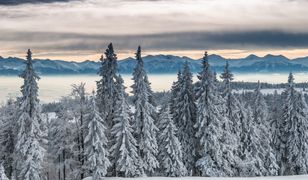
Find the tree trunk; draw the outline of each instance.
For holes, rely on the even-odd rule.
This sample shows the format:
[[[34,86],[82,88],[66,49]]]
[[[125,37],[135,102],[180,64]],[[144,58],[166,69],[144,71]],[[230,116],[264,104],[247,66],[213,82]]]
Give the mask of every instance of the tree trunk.
[[[63,180],[67,179],[66,178],[66,167],[65,162],[66,161],[65,157],[66,159],[65,154],[65,150],[63,150]]]
[[[80,116],[81,129],[80,134],[81,138],[80,136],[81,140],[81,167],[82,165],[81,170],[81,179],[84,179],[84,171],[83,169],[85,161],[84,156],[84,150],[85,146],[84,143],[84,139],[83,135],[84,137],[83,126],[84,128],[83,121],[83,113],[81,110],[81,118]]]
[[[60,155],[58,156],[59,162],[58,160],[59,164],[58,176],[58,180],[61,180],[61,159]]]

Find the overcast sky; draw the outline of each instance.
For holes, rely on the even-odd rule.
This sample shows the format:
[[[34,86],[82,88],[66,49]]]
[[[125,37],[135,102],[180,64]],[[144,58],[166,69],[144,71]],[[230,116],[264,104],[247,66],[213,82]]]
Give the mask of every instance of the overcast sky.
[[[139,44],[143,47],[146,54],[170,54],[194,57],[202,57],[202,51],[207,50],[211,53],[216,53],[226,57],[240,57],[253,53],[261,56],[268,53],[285,55],[291,57],[308,56],[308,18],[307,14],[308,0],[111,0],[9,0],[0,0],[0,56],[24,56],[26,49],[31,48],[37,58],[43,58],[73,60],[97,60],[109,42],[113,42],[120,58],[131,56]]]

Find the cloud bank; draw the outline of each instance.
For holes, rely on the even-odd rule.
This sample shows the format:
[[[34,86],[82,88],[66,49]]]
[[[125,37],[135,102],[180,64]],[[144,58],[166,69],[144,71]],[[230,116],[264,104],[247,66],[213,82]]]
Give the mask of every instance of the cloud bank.
[[[162,50],[173,50],[224,49],[285,49],[308,48],[308,16],[306,16],[308,1],[302,0],[273,0],[269,1],[251,0],[172,0],[92,0],[70,1],[66,3],[19,4],[26,1],[17,0],[13,1],[19,6],[0,6],[0,35],[0,42],[1,46],[0,55],[12,55],[30,47],[42,51],[57,53],[69,53],[80,52],[88,53],[102,49],[110,42],[114,42],[116,46],[123,51],[133,50],[139,43],[149,50],[155,51]],[[56,2],[56,0],[28,0],[28,2]],[[0,0],[0,4],[10,1]]]
[[[35,3],[33,4],[40,3],[45,3],[60,2],[64,2],[73,1],[71,0],[0,0],[0,5],[17,5],[31,3]]]

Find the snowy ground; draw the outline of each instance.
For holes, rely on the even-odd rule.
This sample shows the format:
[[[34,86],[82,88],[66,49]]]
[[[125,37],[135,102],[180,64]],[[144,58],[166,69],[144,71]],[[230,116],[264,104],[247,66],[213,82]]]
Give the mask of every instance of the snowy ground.
[[[261,92],[264,94],[273,94],[275,91],[276,90],[278,94],[280,94],[286,89],[282,88],[278,88],[276,89],[261,89]],[[239,90],[235,90],[233,91],[237,93],[248,92],[252,92],[255,90],[241,89],[237,89]],[[304,94],[308,94],[308,91],[307,90],[303,91],[303,88],[294,88],[298,91],[303,93]]]
[[[239,177],[225,178],[203,177],[188,177],[174,178],[160,177],[156,177],[138,178],[104,178],[104,180],[173,180],[177,179],[182,180],[308,180],[308,175],[304,175],[300,176],[285,176],[267,177]],[[92,178],[86,178],[83,180],[92,180]]]

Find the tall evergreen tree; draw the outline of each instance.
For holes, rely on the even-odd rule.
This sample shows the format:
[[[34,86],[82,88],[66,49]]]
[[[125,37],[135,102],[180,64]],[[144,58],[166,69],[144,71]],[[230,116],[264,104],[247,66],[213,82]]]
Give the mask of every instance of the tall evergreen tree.
[[[280,117],[282,113],[281,108],[282,110],[282,100],[281,95],[279,95],[277,91],[276,89],[271,97],[269,107],[270,105],[270,112],[271,112],[269,117],[270,121],[271,132],[273,139],[273,140],[272,144],[275,150],[276,150],[274,143],[274,142],[276,138],[275,135],[280,136],[279,128],[280,118],[282,117]]]
[[[150,98],[149,85],[147,82],[147,75],[144,69],[143,65],[143,61],[141,57],[141,49],[139,46],[136,55],[137,64],[134,70],[133,75],[133,79],[134,83],[132,86],[133,100],[135,107],[135,115],[134,113],[135,121],[135,130],[139,153],[142,160],[142,164],[141,166],[145,173],[149,175],[153,174],[155,169],[159,166],[156,156],[158,152],[157,139],[156,141],[157,128],[154,121],[153,117],[156,112],[154,106],[150,102]]]
[[[98,107],[102,117],[104,119],[104,123],[106,127],[106,134],[108,141],[108,146],[110,149],[114,140],[111,134],[111,130],[115,122],[114,117],[115,119],[115,111],[117,98],[119,93],[117,88],[118,86],[117,81],[118,77],[117,72],[118,72],[117,61],[117,56],[114,50],[112,42],[110,43],[104,54],[105,54],[105,59],[102,55],[101,59],[101,67],[98,73],[101,78],[97,83],[97,97]],[[116,165],[112,164],[109,171],[108,176],[115,176],[115,166]]]
[[[242,132],[240,142],[241,147],[240,150],[240,157],[242,161],[242,163],[240,167],[240,170],[239,175],[243,177],[248,176],[248,177],[261,176],[267,171],[266,167],[264,166],[264,162],[262,158],[264,151],[261,141],[262,140],[260,137],[258,124],[253,120],[253,114],[252,110],[250,106],[249,106],[245,108],[246,110],[241,109],[242,114],[241,121],[242,124],[241,129]],[[243,108],[245,107],[240,107]]]
[[[179,103],[180,91],[180,86],[182,79],[182,74],[181,70],[179,70],[177,76],[177,81],[173,82],[172,88],[171,89],[170,106],[170,112],[174,120],[174,122],[177,127],[179,126],[179,121],[178,123],[180,111],[178,107]]]
[[[11,177],[13,172],[13,167],[14,153],[13,155],[16,139],[16,124],[17,126],[16,119],[17,103],[12,99],[10,98],[7,102],[5,106],[1,109],[0,132],[0,161],[2,160],[3,161],[3,165],[6,171],[8,176]]]
[[[282,133],[283,125],[282,118],[282,114],[284,105],[283,105],[285,97],[284,96],[285,92],[279,95],[276,89],[273,94],[269,105],[270,109],[270,113],[271,112],[269,117],[271,136],[272,134],[272,140],[271,145],[275,153],[275,156],[277,164],[279,167],[278,175],[282,175],[281,168],[281,157],[282,153],[280,148],[281,142],[282,138],[283,140]]]
[[[115,124],[112,129],[111,132],[114,137],[113,147],[110,149],[112,160],[115,165],[116,171],[116,176],[130,177],[134,177],[139,176],[141,172],[139,171],[140,159],[137,148],[137,144],[136,140],[133,135],[132,121],[130,112],[130,108],[127,101],[127,95],[125,92],[125,88],[123,84],[123,79],[119,76],[118,82],[119,88],[118,86],[119,94],[116,104],[115,117]]]
[[[241,98],[239,98],[238,101],[240,102],[235,114],[238,119],[239,128],[238,137],[238,142],[237,146],[238,148],[237,153],[240,159],[240,160],[244,161],[247,159],[246,156],[245,152],[247,147],[247,143],[248,133],[250,125],[249,122],[250,124],[251,119],[249,119],[251,114],[251,108],[250,106],[246,107]],[[239,96],[237,97],[242,97],[243,96]]]
[[[149,101],[152,105],[153,106],[155,107],[156,105],[156,103],[153,91],[151,87],[151,83],[149,81],[147,74],[146,75],[144,78],[146,84],[148,89],[149,95]],[[153,115],[156,116],[156,113]]]
[[[257,131],[259,138],[261,138],[262,139],[261,144],[263,152],[259,154],[264,164],[266,171],[261,173],[263,176],[272,175],[270,176],[277,175],[278,171],[278,167],[279,168],[277,164],[275,155],[271,145],[272,139],[272,137],[269,128],[270,122],[269,124],[268,115],[268,108],[263,96],[260,90],[261,88],[260,83],[258,83],[258,86],[255,91],[253,96],[253,98],[254,96],[252,109],[253,113],[253,119],[256,124],[258,131]]]
[[[110,160],[109,162],[108,155],[107,144],[108,140],[105,134],[106,129],[103,123],[103,120],[100,115],[97,109],[94,94],[92,95],[90,109],[88,116],[88,133],[85,138],[85,152],[87,159],[87,165],[92,173],[92,176],[93,180],[99,180],[104,176],[107,174],[107,170],[110,165]]]
[[[192,74],[189,67],[187,61],[184,66],[182,76],[179,80],[179,88],[178,93],[171,95],[175,98],[176,108],[178,113],[173,116],[177,123],[176,125],[178,129],[178,138],[182,145],[184,157],[183,155],[183,161],[188,171],[189,175],[196,174],[195,170],[196,154],[196,145],[195,130],[194,125],[196,122],[196,114],[197,110],[195,102],[195,98],[193,89],[193,85]]]
[[[232,118],[232,114],[234,109],[233,98],[234,98],[232,92],[231,83],[234,78],[233,79],[233,74],[231,72],[229,68],[229,64],[227,60],[225,65],[224,70],[220,77],[223,81],[224,89],[223,93],[223,97],[226,99],[227,113],[227,114],[230,119]]]
[[[114,123],[113,118],[114,120],[115,101],[116,103],[117,93],[117,77],[118,79],[117,70],[118,72],[117,65],[117,56],[114,51],[114,49],[112,43],[110,43],[104,54],[105,54],[105,58],[102,56],[100,60],[101,61],[101,65],[100,69],[98,73],[101,78],[97,83],[97,98],[99,110],[102,115],[102,118],[106,121],[107,131],[111,131],[110,130]],[[110,132],[107,132],[107,136],[110,136]]]
[[[199,85],[197,93],[197,120],[195,126],[197,130],[196,135],[198,142],[200,159],[197,161],[196,165],[200,170],[203,176],[223,176],[225,175],[222,168],[222,153],[221,146],[220,142],[222,134],[222,122],[224,117],[222,115],[223,111],[220,106],[222,103],[217,92],[212,72],[211,72],[209,63],[208,62],[208,56],[206,52],[203,58],[202,63],[202,70],[198,76],[199,80]]]
[[[224,98],[226,106],[226,110],[227,124],[226,123],[224,129],[225,139],[229,141],[227,142],[229,145],[227,150],[228,154],[227,157],[235,157],[232,161],[232,167],[233,175],[238,175],[240,167],[238,167],[238,164],[240,160],[239,148],[240,144],[239,144],[241,133],[241,125],[242,125],[240,121],[243,116],[242,108],[241,107],[242,105],[238,97],[235,96],[232,92],[231,83],[234,78],[232,77],[234,76],[231,72],[229,68],[229,64],[228,61],[227,61],[223,72],[220,77],[222,80],[222,86],[221,84],[222,92],[222,97]],[[228,151],[228,149],[231,150],[232,151]]]
[[[40,143],[42,140],[42,133],[41,129],[42,125],[41,110],[38,97],[38,89],[37,80],[39,80],[39,77],[36,73],[33,68],[32,57],[32,53],[29,48],[27,53],[26,68],[20,77],[24,79],[24,83],[21,88],[22,96],[20,99],[19,115],[18,120],[18,129],[17,140],[15,148],[15,179],[30,180],[41,180],[41,165],[43,158],[44,154],[44,150]]]
[[[280,116],[276,119],[273,119],[272,124],[274,128],[273,135],[273,146],[276,152],[277,164],[280,166],[279,175],[284,175],[285,173],[286,154],[285,149],[287,134],[285,131],[285,127],[287,123],[286,120],[290,115],[289,113],[291,112],[292,104],[291,104],[294,99],[294,94],[296,94],[297,93],[294,86],[294,77],[292,73],[290,73],[288,77],[288,85],[284,92],[282,92],[281,97],[283,98],[282,105],[283,103],[282,108]],[[293,97],[292,101],[291,98],[291,97]],[[288,104],[283,104],[286,103]]]
[[[308,149],[308,139],[307,135],[308,125],[308,118],[307,105],[304,99],[302,94],[296,91],[294,87],[294,78],[291,72],[288,79],[288,86],[284,93],[284,104],[282,117],[279,123],[280,136],[276,136],[276,138],[280,138],[275,141],[277,149],[280,154],[280,158],[278,161],[280,164],[281,170],[280,174],[287,175],[306,174],[308,169],[308,159],[307,155]]]
[[[182,148],[181,144],[176,135],[177,133],[177,129],[174,124],[170,113],[169,106],[165,106],[167,107],[163,108],[160,116],[159,127],[161,133],[158,137],[159,145],[159,158],[161,166],[163,173],[163,175],[168,176],[175,177],[184,176],[187,174],[187,170],[183,163],[183,159]]]

